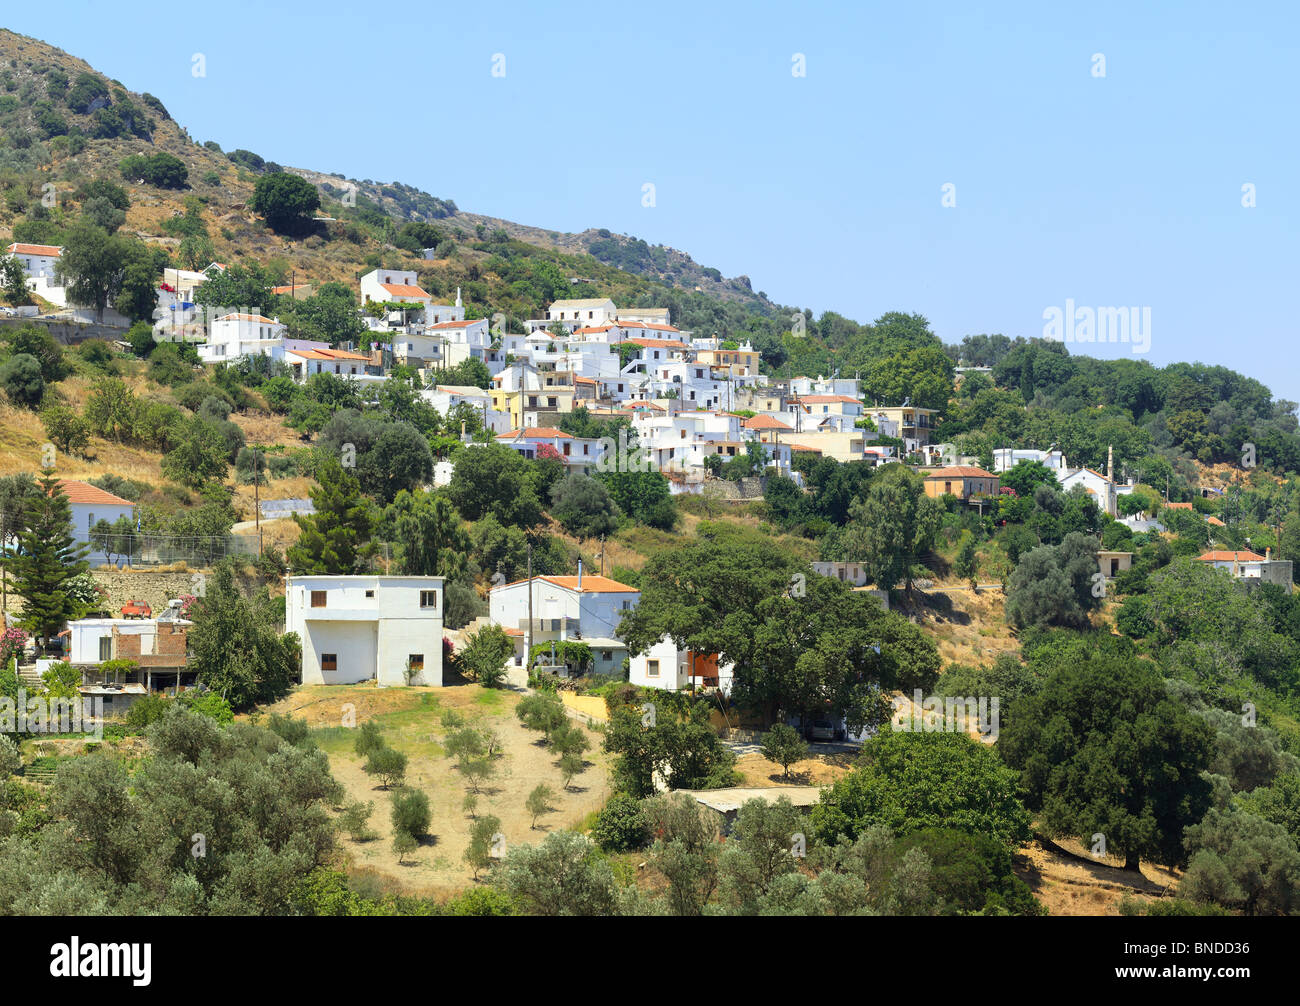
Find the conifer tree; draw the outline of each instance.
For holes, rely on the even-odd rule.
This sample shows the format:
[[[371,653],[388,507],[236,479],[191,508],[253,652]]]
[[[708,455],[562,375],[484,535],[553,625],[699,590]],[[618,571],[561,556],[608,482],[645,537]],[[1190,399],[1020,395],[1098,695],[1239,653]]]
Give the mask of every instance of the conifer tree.
[[[361,495],[359,482],[355,475],[343,468],[337,460],[330,459],[317,475],[318,484],[311,492],[315,513],[309,516],[293,515],[301,530],[299,541],[286,552],[289,565],[295,573],[337,575],[354,573],[362,561],[370,555],[369,543],[373,524],[370,502]]]
[[[14,575],[15,591],[25,600],[22,626],[41,638],[44,647],[61,630],[65,621],[80,615],[82,606],[70,589],[70,582],[88,569],[86,544],[77,542],[73,534],[69,501],[51,470],[45,470],[37,481],[37,492],[27,497],[23,530],[18,535],[18,554],[9,562]]]

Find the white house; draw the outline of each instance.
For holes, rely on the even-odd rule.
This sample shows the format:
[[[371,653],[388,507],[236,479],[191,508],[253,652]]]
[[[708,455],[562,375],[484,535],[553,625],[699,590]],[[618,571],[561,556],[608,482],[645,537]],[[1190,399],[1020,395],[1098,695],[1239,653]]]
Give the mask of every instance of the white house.
[[[999,448],[992,452],[994,462],[993,471],[997,473],[1007,472],[1022,462],[1038,462],[1055,472],[1067,470],[1068,466],[1062,452],[1058,449],[1047,451],[1032,449]]]
[[[604,325],[615,320],[617,316],[617,311],[613,301],[607,298],[557,300],[549,306],[546,320],[529,320],[526,324],[531,332],[539,328],[544,329],[557,322],[569,330],[581,327],[594,327]]]
[[[621,674],[622,662],[627,655],[626,647],[616,635],[623,613],[637,606],[640,590],[603,576],[584,575],[580,561],[577,576],[539,576],[492,588],[490,592],[490,619],[502,627],[524,648],[516,653],[516,664],[522,666],[529,646],[544,642],[573,640],[585,642],[593,652],[593,672],[599,674]],[[529,622],[529,591],[532,595],[532,623]]]
[[[1230,551],[1226,550],[1210,550],[1197,557],[1197,561],[1228,570],[1234,578],[1239,580],[1268,582],[1291,587],[1293,562],[1284,560],[1272,560],[1270,547],[1264,556],[1249,550]]]
[[[361,301],[363,305],[372,302],[409,304],[423,309],[432,306],[432,296],[418,286],[417,272],[411,271],[376,269],[362,277],[360,281]]]
[[[283,360],[292,369],[294,380],[305,381],[313,374],[324,373],[347,377],[362,382],[382,381],[386,379],[377,375],[367,375],[366,368],[372,360],[368,355],[326,347],[322,343],[309,346],[283,350]]]
[[[258,314],[233,313],[222,316],[213,322],[206,343],[199,345],[197,349],[201,361],[205,363],[224,363],[233,362],[245,356],[264,355],[279,359],[283,357],[286,326],[277,320]]]
[[[31,291],[44,299],[61,307],[66,306],[66,295],[62,282],[56,275],[56,267],[61,258],[62,246],[54,246],[24,243],[11,243],[6,249],[6,253],[18,260],[27,279],[27,286]]]
[[[122,517],[126,517],[134,523],[135,503],[80,480],[60,479],[58,483],[70,502],[72,531],[76,541],[90,545],[87,559],[92,567],[108,564],[109,560],[101,544],[98,548],[91,540],[90,533],[95,524],[104,519],[112,524]]]
[[[629,662],[629,682],[637,686],[658,688],[669,691],[679,691],[693,686],[697,688],[714,688],[728,694],[734,677],[734,663],[720,663],[717,654],[700,654],[678,647],[670,637],[665,637],[644,653],[631,656]]]
[[[441,686],[443,682],[443,577],[370,575],[305,575],[288,577],[286,592],[286,631],[298,633],[302,648],[302,680],[304,684],[343,684],[374,680],[381,686],[413,684]]]

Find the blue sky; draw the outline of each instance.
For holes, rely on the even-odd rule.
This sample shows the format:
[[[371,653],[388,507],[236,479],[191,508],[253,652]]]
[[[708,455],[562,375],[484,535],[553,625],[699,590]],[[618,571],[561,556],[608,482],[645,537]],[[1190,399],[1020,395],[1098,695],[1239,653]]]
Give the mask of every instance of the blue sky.
[[[155,93],[196,138],[249,149],[280,163],[416,185],[463,208],[554,230],[602,227],[676,247],[784,303],[869,320],[890,309],[922,312],[945,342],[980,332],[1040,336],[1050,306],[1150,307],[1152,363],[1192,360],[1223,364],[1261,379],[1281,398],[1300,401],[1297,290],[1300,22],[1296,4],[966,3],[345,4],[326,0],[285,12],[266,3],[226,2],[135,10],[95,1],[6,11],[5,26],[58,45],[136,90]],[[1094,355],[1131,355],[1132,346],[1104,345]],[[206,57],[206,77],[192,76],[193,54]],[[645,182],[656,186],[654,208],[641,205]],[[791,74],[795,52],[806,58],[806,77]],[[943,185],[955,186],[955,207],[942,206]],[[505,56],[505,77],[490,73],[497,53]],[[1241,205],[1247,183],[1255,185],[1255,207]],[[1105,57],[1105,77],[1094,76],[1095,53]]]

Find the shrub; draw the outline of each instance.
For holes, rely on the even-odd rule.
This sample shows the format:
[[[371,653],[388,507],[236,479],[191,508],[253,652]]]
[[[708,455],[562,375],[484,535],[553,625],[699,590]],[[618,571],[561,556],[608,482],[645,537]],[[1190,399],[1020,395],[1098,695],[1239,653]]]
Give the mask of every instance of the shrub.
[[[606,803],[597,816],[592,835],[603,850],[610,852],[624,852],[645,847],[650,837],[646,820],[639,801],[626,793],[615,793]]]
[[[408,834],[417,839],[428,834],[431,816],[427,795],[421,791],[409,788],[403,788],[393,793],[391,817],[394,832]]]

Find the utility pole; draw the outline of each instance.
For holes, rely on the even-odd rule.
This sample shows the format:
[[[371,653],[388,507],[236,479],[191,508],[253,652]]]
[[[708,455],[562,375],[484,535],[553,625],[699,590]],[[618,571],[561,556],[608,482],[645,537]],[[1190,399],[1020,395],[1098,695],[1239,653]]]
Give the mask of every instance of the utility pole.
[[[601,544],[600,559],[600,574],[603,578],[605,572],[604,568],[605,546],[605,535],[602,535],[600,539]]]
[[[260,526],[260,481],[261,455],[260,449],[254,448],[254,478],[255,500],[255,523],[259,546],[258,551],[259,560],[262,558],[263,550],[262,532]]]
[[[532,545],[531,540],[528,544],[527,563],[528,587],[528,625],[525,644],[525,662],[526,670],[531,671],[531,648],[533,640],[533,585],[532,562]]]

